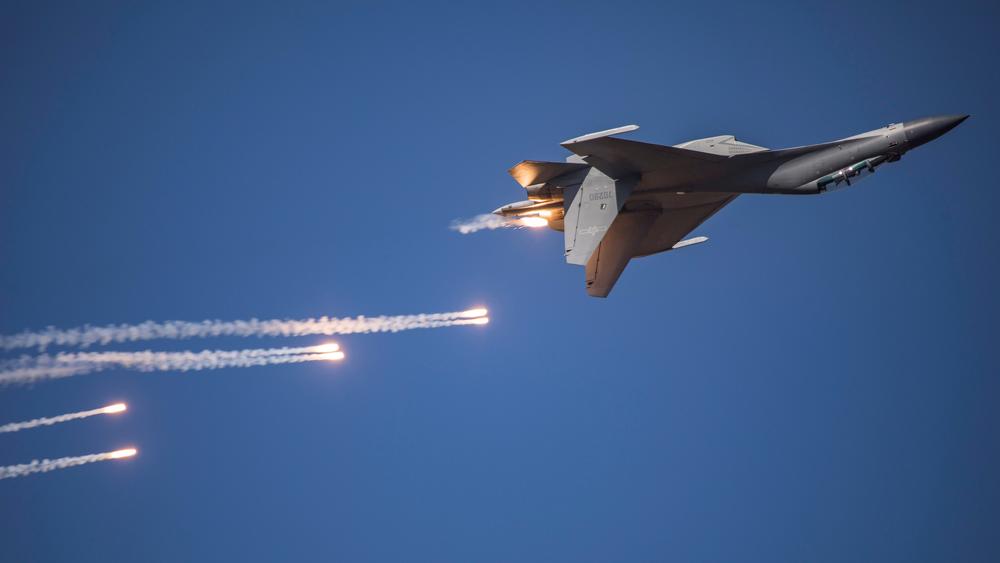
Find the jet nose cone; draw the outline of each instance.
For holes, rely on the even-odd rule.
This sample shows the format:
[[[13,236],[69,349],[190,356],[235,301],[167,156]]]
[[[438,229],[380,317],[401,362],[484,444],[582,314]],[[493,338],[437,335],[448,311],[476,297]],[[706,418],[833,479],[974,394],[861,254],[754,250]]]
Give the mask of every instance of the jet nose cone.
[[[904,122],[904,128],[907,140],[911,148],[919,146],[937,138],[946,133],[967,119],[970,115],[945,115],[925,118]]]

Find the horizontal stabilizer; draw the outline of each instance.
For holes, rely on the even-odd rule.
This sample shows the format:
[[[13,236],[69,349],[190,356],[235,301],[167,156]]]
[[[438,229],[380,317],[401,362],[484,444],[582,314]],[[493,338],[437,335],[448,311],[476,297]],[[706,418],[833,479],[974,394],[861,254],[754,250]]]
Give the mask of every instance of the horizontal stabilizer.
[[[589,168],[589,165],[580,163],[550,162],[525,160],[512,167],[508,172],[521,186],[526,188],[533,185],[542,184],[561,176]]]
[[[659,211],[646,211],[642,212],[624,213],[617,216],[610,229],[586,264],[585,276],[587,294],[594,297],[607,297],[630,260],[636,253],[642,240],[647,234],[659,215]]]

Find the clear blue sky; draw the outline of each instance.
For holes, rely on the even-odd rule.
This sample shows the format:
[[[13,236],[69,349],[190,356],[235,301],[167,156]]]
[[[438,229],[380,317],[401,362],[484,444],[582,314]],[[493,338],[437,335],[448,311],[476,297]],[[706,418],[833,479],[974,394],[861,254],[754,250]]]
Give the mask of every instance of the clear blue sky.
[[[5,3],[0,18],[0,331],[148,320],[416,313],[490,306],[490,326],[340,338],[347,362],[185,374],[112,372],[0,390],[0,423],[127,401],[130,413],[0,437],[0,465],[137,445],[139,457],[0,482],[0,561],[540,561],[833,562],[996,561],[1000,554],[1000,400],[997,146],[997,8],[985,2],[791,3],[785,6],[726,1],[705,3],[415,4]],[[667,144],[724,133],[771,148],[835,139],[903,120],[943,113],[971,113],[967,123],[852,189],[817,197],[743,196],[695,232],[712,237],[707,245],[635,261],[606,301],[586,297],[582,269],[563,263],[561,234],[549,231],[450,232],[448,223],[524,197],[505,170],[521,159],[561,160],[560,139],[628,123],[643,126],[632,138]],[[163,349],[247,346],[244,340],[151,343]],[[321,338],[251,340],[248,345],[312,344]]]

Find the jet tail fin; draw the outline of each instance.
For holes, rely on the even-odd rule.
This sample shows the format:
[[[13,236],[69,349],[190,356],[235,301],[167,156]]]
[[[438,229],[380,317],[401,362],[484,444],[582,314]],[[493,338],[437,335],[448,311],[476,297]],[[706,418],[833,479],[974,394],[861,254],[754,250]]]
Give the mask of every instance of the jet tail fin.
[[[576,186],[566,187],[564,194],[564,232],[565,252],[567,263],[585,265],[603,238],[637,182],[637,177],[614,180],[596,168],[591,168],[582,183]]]

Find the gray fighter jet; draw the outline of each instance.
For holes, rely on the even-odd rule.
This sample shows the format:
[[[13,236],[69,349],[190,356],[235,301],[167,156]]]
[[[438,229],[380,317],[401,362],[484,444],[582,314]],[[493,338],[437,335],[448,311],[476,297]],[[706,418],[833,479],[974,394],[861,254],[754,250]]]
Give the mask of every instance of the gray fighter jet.
[[[883,165],[900,160],[903,154],[948,132],[969,116],[930,117],[899,123],[832,142],[773,151],[736,140],[732,134],[690,141],[674,146],[662,146],[612,137],[639,128],[631,125],[581,136],[560,143],[574,154],[562,162],[522,161],[508,171],[527,192],[528,200],[506,205],[492,212],[516,221],[541,223],[564,233],[566,262],[585,266],[587,294],[606,298],[630,260],[706,241],[706,236],[683,240],[689,233],[739,195],[746,193],[779,194],[817,194],[852,185]]]

